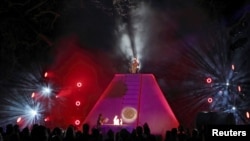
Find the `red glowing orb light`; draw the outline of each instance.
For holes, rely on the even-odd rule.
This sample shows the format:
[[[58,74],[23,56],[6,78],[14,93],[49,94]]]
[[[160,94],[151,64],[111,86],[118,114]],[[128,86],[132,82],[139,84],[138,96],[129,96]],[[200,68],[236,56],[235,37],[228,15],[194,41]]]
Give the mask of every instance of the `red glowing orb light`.
[[[80,120],[76,119],[78,120],[75,120],[75,125],[80,125]]]
[[[213,99],[211,98],[209,98],[207,99],[208,103],[212,103],[213,101]]]
[[[77,82],[77,84],[76,84],[78,88],[82,87],[82,83],[81,82]]]
[[[208,84],[212,83],[212,78],[208,77],[206,80],[206,81]]]
[[[75,104],[76,106],[80,106],[81,104],[81,102],[80,101],[76,101]]]

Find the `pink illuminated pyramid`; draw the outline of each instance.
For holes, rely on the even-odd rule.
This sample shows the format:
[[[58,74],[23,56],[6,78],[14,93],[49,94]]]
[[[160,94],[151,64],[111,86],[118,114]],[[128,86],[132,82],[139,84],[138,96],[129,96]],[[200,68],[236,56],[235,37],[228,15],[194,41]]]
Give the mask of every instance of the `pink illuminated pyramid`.
[[[104,122],[102,126],[106,128],[110,128],[114,130],[125,128],[130,131],[138,126],[142,126],[145,122],[149,125],[152,134],[164,135],[167,130],[178,127],[179,123],[174,114],[162,92],[153,74],[116,74],[95,105],[85,119],[84,123],[89,123],[92,127],[96,126],[98,115],[102,114],[104,118]],[[115,116],[118,116],[119,121],[115,121],[113,120]]]

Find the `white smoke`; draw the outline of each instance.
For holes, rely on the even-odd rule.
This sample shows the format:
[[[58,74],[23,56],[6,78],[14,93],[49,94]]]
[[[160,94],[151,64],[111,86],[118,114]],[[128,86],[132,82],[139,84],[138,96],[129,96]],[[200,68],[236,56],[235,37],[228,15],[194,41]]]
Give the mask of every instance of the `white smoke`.
[[[118,29],[117,33],[118,37],[118,43],[119,49],[122,53],[129,60],[133,59],[131,58],[136,58],[141,62],[143,59],[143,51],[145,51],[145,43],[147,43],[147,40],[149,32],[149,20],[150,13],[150,9],[145,3],[141,3],[135,9],[131,9],[130,14],[130,23],[123,23],[119,22],[118,25]],[[127,25],[130,24],[132,25]]]

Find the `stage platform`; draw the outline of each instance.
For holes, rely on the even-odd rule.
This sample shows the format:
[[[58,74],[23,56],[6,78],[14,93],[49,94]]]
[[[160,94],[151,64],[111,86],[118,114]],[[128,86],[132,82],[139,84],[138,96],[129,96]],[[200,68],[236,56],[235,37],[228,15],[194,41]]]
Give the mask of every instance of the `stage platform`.
[[[132,133],[133,128],[134,130],[133,126],[129,125],[124,125],[126,124],[122,125],[117,125],[109,124],[105,124],[101,126],[101,132],[106,135],[109,130],[111,130],[115,133],[119,132],[122,130],[120,129],[125,129],[129,132]]]
[[[178,127],[179,123],[174,114],[159,86],[153,74],[115,74],[114,78],[111,81],[92,109],[87,116],[83,123],[88,123],[94,127],[99,114],[102,114],[105,119],[109,119],[102,128],[104,133],[111,129],[116,132],[124,128],[130,131],[138,126],[141,126],[146,123],[149,125],[152,134],[159,135],[164,135],[167,130]],[[124,122],[121,126],[113,124],[113,120],[116,114]]]

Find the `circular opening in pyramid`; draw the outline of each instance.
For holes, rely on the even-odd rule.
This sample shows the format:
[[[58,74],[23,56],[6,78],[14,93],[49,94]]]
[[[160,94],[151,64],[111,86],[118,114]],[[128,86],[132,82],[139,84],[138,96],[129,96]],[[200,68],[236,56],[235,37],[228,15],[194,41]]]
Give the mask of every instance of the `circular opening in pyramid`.
[[[135,121],[137,117],[137,110],[135,108],[131,107],[126,107],[122,109],[122,115],[121,113],[123,121],[127,123],[131,123]]]

